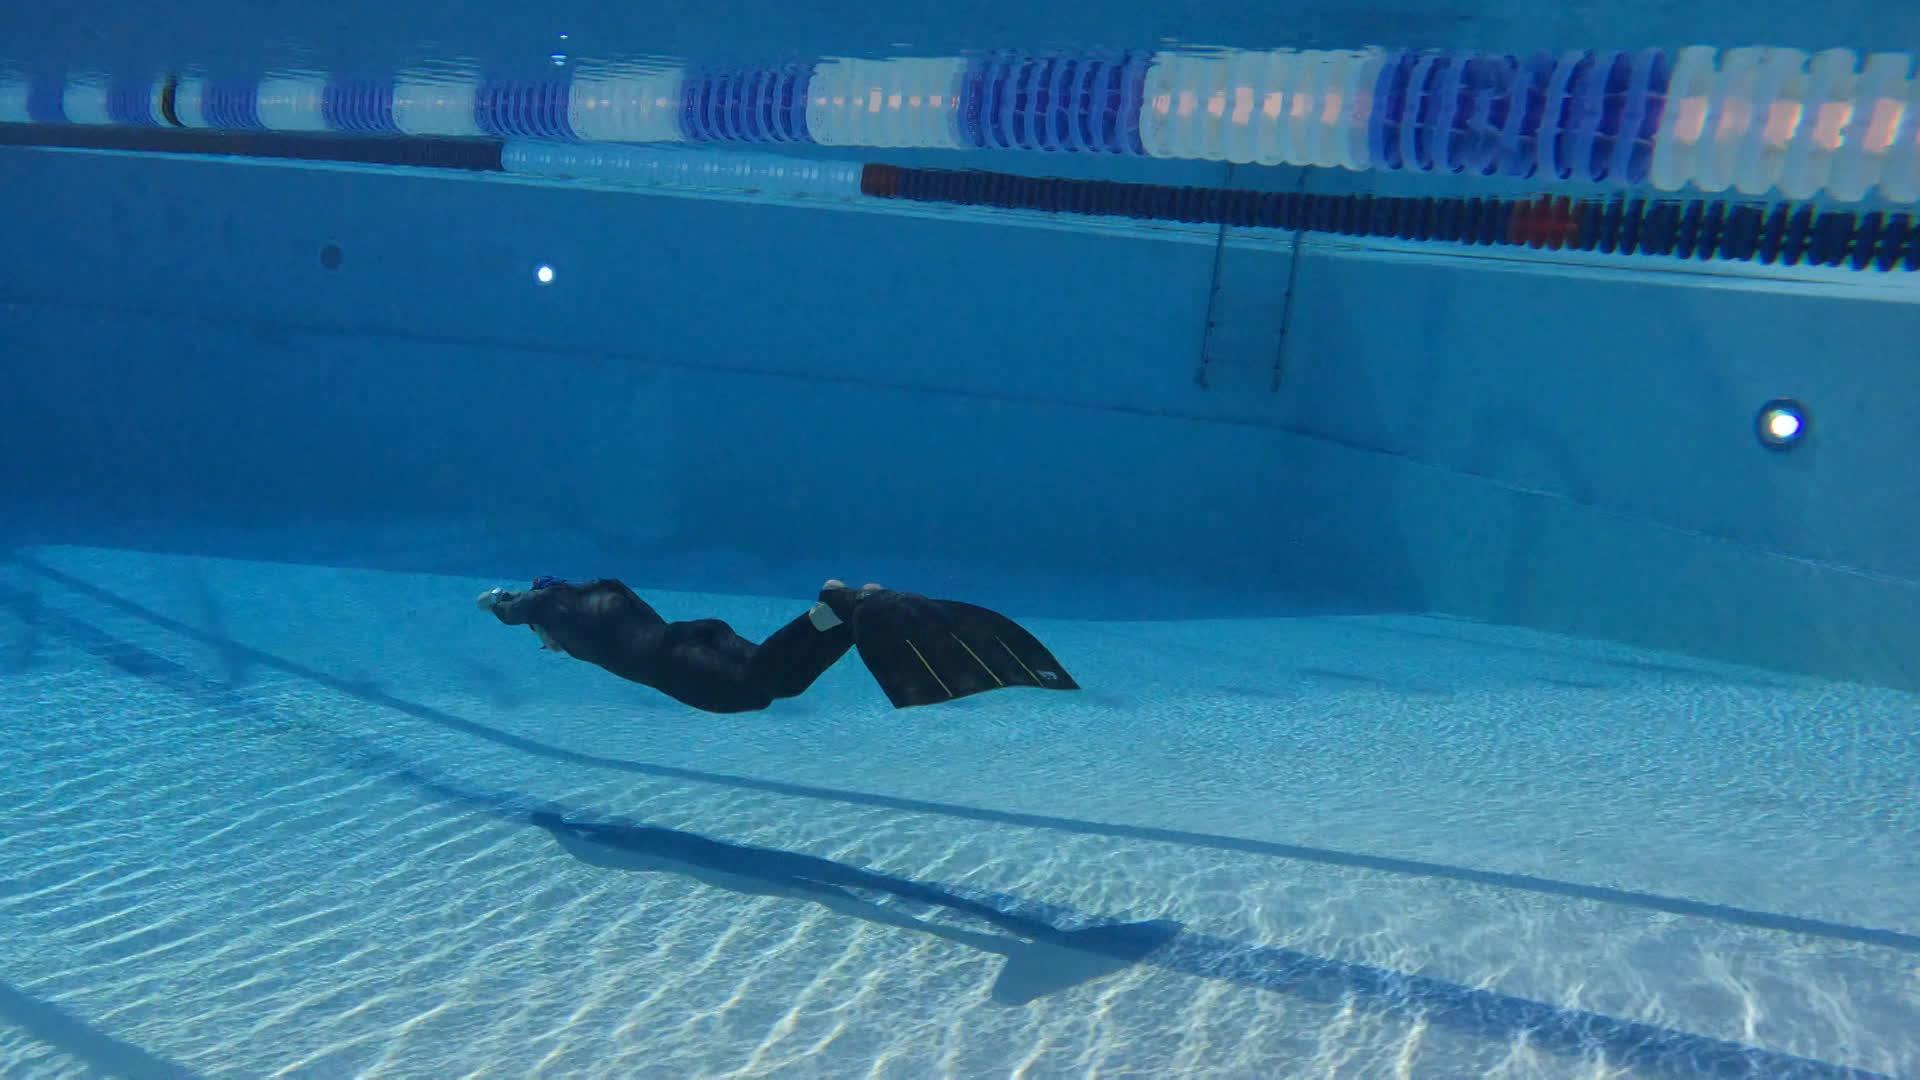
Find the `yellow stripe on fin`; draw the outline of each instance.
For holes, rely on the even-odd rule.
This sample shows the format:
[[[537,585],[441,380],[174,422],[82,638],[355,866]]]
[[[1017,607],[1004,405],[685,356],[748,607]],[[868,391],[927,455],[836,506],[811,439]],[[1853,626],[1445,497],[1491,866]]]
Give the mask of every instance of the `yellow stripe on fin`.
[[[923,654],[911,640],[903,638],[915,654],[929,674],[949,698],[955,697],[953,693],[926,660]]]
[[[965,642],[950,632],[949,636],[967,652],[994,680],[997,686],[1004,687],[1004,683]]]
[[[1044,685],[1038,676],[1033,671],[1001,638],[996,635],[995,639],[1010,656],[1021,666],[1034,681],[1034,685]]]

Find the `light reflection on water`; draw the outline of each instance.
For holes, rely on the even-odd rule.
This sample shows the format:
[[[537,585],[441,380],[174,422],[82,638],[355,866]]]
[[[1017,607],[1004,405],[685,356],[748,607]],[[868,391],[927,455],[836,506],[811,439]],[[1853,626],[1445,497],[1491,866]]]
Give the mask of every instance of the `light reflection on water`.
[[[721,66],[776,65],[828,56],[871,58],[964,55],[1000,49],[1078,52],[1093,49],[1350,48],[1368,45],[1511,50],[1750,44],[1821,46],[1840,43],[1862,50],[1902,47],[1920,37],[1920,6],[1846,0],[1830,5],[1779,6],[1712,0],[1676,6],[1664,0],[1617,0],[1545,6],[1510,0],[1383,0],[1373,4],[1307,0],[1265,5],[1158,0],[1099,5],[1032,4],[1019,0],[958,4],[891,4],[749,0],[702,10],[686,5],[520,4],[392,3],[387,0],[348,0],[322,5],[276,0],[241,5],[185,4],[161,8],[124,0],[101,0],[78,15],[69,4],[9,4],[0,9],[0,66],[111,72],[196,69],[214,76],[296,68],[375,78],[422,67],[528,79],[589,66],[693,62]]]

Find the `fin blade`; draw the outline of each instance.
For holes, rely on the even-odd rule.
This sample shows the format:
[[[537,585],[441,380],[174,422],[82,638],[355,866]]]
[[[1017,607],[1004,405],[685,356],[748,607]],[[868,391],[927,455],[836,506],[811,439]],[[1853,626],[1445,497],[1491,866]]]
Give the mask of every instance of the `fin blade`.
[[[1058,690],[1080,689],[1077,683],[1050,650],[1030,632],[1009,617],[979,606],[958,601],[940,601],[954,618],[954,635],[970,647],[970,651],[990,663],[1005,685]]]
[[[1003,688],[1017,686],[1076,691],[1078,684],[1044,645],[1010,618],[980,606],[957,601],[936,600],[912,594],[891,592],[864,600],[856,615],[854,641],[864,663],[897,708],[931,704]]]
[[[922,653],[904,635],[876,634],[864,639],[856,639],[856,648],[862,660],[895,707],[904,708],[952,700],[954,695],[941,681]]]

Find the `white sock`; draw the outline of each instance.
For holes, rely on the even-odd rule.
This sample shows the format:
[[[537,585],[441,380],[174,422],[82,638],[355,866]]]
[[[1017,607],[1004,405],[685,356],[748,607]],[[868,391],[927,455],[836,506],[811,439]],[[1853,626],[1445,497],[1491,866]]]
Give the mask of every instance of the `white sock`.
[[[818,601],[809,609],[808,617],[817,630],[825,631],[841,624],[841,620],[824,601]]]

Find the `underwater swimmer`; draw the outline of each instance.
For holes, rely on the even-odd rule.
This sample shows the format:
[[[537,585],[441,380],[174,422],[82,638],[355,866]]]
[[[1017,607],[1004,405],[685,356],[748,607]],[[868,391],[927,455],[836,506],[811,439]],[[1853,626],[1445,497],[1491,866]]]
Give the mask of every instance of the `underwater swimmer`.
[[[1071,691],[1079,687],[1042,643],[1009,618],[981,607],[867,585],[855,591],[836,580],[826,582],[813,605],[758,644],[743,637],[721,619],[668,622],[621,581],[605,579],[576,584],[542,576],[525,592],[494,588],[480,595],[478,605],[505,624],[530,626],[545,647],[598,666],[618,676],[658,690],[689,706],[716,714],[755,711],[800,694],[849,650],[854,648],[896,708],[926,705],[1012,685]]]

